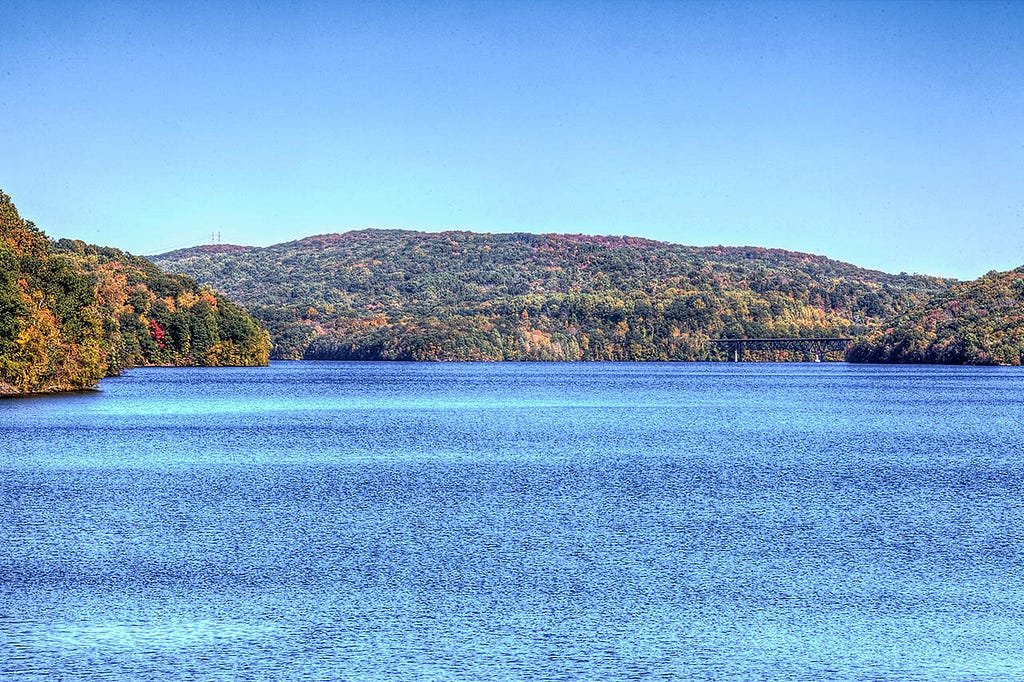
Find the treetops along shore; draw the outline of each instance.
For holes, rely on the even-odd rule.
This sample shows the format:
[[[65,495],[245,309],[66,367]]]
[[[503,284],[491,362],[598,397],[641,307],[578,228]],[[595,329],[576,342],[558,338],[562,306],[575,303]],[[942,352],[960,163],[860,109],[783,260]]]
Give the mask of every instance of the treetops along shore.
[[[52,241],[30,221],[22,219],[9,196],[0,191],[0,395],[78,390],[93,387],[103,377],[115,375],[125,368],[143,365],[202,366],[268,364],[270,337],[245,311],[225,297],[183,275],[167,275],[149,261],[109,247],[101,247],[70,240]]]
[[[933,297],[926,302],[889,321],[863,338],[848,351],[847,358],[854,362],[959,364],[980,365],[1024,365],[1024,267],[1005,272],[991,272],[976,280],[957,284]]]
[[[184,273],[218,288],[242,303],[272,332],[275,358],[386,360],[705,360],[726,359],[711,341],[718,338],[860,336],[948,287],[946,279],[913,275],[891,275],[808,254],[754,247],[689,247],[636,238],[545,234],[426,233],[403,230],[363,230],[342,234],[324,235],[264,248],[223,245],[189,248],[153,258],[164,269]]]
[[[268,358],[338,360],[626,360],[726,360],[726,355],[712,340],[775,337],[855,337],[845,357],[850,361],[1021,365],[1024,361],[1024,268],[963,282],[918,275],[889,275],[814,255],[754,247],[689,247],[627,237],[370,230],[314,237],[265,248],[224,245],[195,247],[147,259],[70,239],[54,241],[19,215],[9,197],[0,191],[0,394],[79,390],[132,366],[266,365]],[[783,352],[760,356],[766,360],[803,359]]]
[[[856,362],[880,362],[1019,365],[1024,363],[1024,268],[963,282],[928,276],[884,273],[810,254],[755,247],[691,247],[628,237],[544,234],[428,233],[405,230],[364,230],[322,235],[263,248],[226,245],[196,247],[153,257],[162,268],[196,277],[242,303],[272,332],[275,358],[338,360],[725,360],[727,355],[714,340],[774,337],[855,337],[845,359]],[[758,352],[757,360],[800,360],[804,353]]]

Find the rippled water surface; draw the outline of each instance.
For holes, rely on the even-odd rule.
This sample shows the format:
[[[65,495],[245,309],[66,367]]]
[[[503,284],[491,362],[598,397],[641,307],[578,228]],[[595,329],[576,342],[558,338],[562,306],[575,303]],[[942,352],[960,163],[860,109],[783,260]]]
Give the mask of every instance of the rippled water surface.
[[[0,677],[18,679],[568,680],[573,679],[1024,679],[1024,373],[1015,369],[874,367],[841,365],[277,363],[268,369],[137,369],[92,393],[0,401]]]

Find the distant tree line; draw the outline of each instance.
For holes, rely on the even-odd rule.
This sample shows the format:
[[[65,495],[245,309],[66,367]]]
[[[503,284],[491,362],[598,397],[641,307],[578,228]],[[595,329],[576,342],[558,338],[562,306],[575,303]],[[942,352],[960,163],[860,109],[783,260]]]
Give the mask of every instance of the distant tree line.
[[[426,360],[702,360],[725,359],[708,341],[715,338],[850,336],[863,335],[948,287],[951,282],[933,277],[884,274],[813,255],[751,247],[687,247],[633,238],[526,234],[428,233],[394,230],[366,230],[337,235],[324,235],[267,248],[199,247],[153,258],[162,268],[191,275],[242,302],[272,334],[276,358]]]

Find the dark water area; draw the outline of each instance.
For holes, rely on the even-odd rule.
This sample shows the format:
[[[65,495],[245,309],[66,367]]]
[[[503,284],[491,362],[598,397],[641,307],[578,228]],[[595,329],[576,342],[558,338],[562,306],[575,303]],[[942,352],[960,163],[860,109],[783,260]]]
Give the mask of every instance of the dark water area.
[[[512,364],[275,363],[268,369],[139,369],[88,394],[0,401],[0,679],[574,680],[579,679],[1023,679],[1024,671],[1024,372],[1009,368],[889,367],[834,364]]]

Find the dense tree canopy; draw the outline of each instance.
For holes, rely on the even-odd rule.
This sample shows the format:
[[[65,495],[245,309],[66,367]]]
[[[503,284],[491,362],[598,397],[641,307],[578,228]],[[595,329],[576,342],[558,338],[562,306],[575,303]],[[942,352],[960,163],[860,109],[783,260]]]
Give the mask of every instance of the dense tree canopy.
[[[992,365],[1021,365],[1024,361],[1024,267],[1008,272],[991,272],[975,281],[959,284],[935,296],[925,303],[897,317],[882,328],[874,331],[848,352],[850,361]]]
[[[90,246],[78,241],[51,242],[38,228],[21,218],[9,197],[0,191],[0,394],[82,389],[93,386],[101,378],[135,365],[243,365],[266,364],[269,353],[269,337],[247,313],[224,297],[182,275],[168,275],[146,260],[110,248]]]
[[[490,360],[691,360],[717,357],[708,339],[730,337],[858,335],[949,286],[938,278],[880,273],[813,255],[764,248],[688,247],[634,238],[574,235],[488,234],[465,232],[425,233],[397,230],[364,230],[337,235],[324,235],[264,248],[225,246],[197,247],[153,258],[161,268],[186,274],[211,285],[247,306],[273,334],[275,357],[327,359]]]
[[[265,365],[269,355],[269,336],[248,314],[209,285],[246,305],[273,335],[275,357],[321,359],[466,360],[692,360],[720,358],[711,338],[857,336],[848,358],[855,361],[1009,364],[1024,363],[1024,268],[962,284],[918,275],[890,275],[811,255],[763,248],[689,247],[624,237],[370,230],[313,237],[272,247],[206,246],[165,254],[148,261],[114,249],[67,240],[52,242],[29,221],[22,220],[8,197],[0,192],[0,392],[63,390],[93,386],[99,378],[133,365]],[[162,268],[187,274],[170,276]]]

